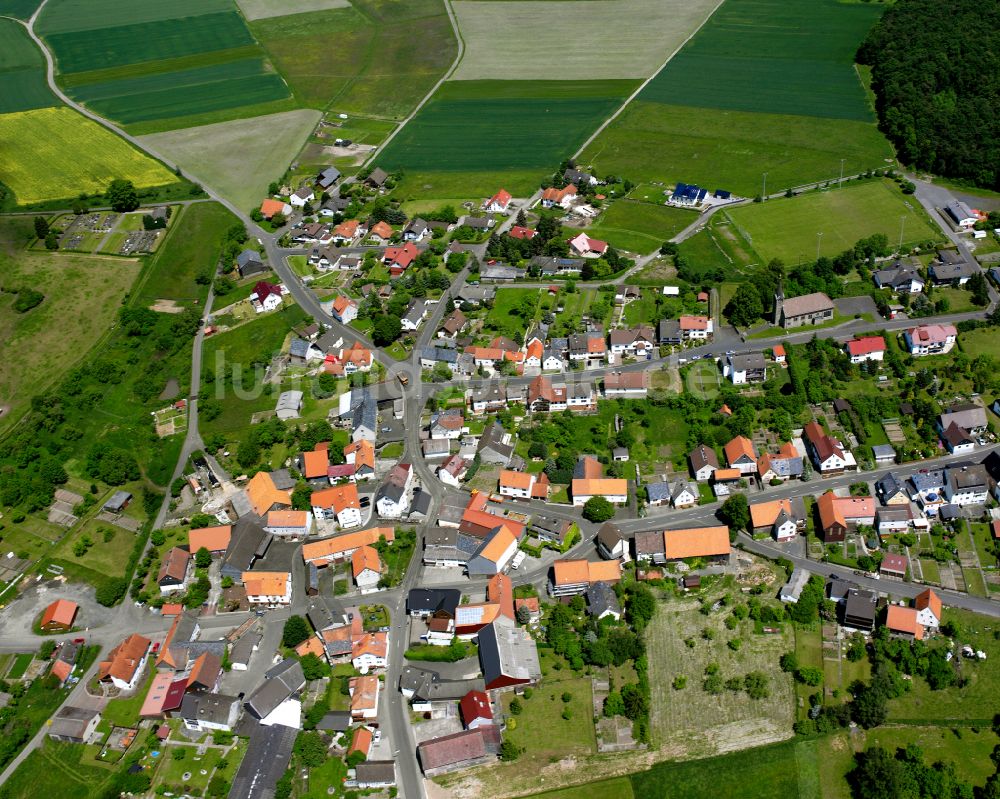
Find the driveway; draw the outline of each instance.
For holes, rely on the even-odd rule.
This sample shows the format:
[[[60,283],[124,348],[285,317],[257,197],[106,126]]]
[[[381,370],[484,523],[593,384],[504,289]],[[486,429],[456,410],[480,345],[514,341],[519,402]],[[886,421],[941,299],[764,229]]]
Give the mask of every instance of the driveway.
[[[0,650],[23,649],[35,649],[41,641],[32,633],[32,625],[48,605],[58,599],[66,599],[77,603],[80,607],[76,624],[81,630],[105,627],[113,620],[116,609],[110,609],[102,606],[95,601],[93,588],[84,584],[63,582],[52,579],[33,584],[16,598],[0,617]]]

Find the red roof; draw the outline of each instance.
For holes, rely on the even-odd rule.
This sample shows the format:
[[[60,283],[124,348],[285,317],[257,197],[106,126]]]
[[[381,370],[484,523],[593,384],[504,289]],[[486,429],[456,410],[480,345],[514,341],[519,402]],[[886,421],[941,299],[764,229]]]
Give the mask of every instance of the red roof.
[[[509,232],[510,237],[517,239],[524,239],[531,240],[536,234],[536,230],[522,226],[513,226]]]
[[[49,626],[56,626],[63,627],[67,629],[71,628],[79,609],[78,604],[69,600],[63,599],[58,599],[47,607],[41,619],[40,625],[43,629]]]
[[[857,356],[866,355],[879,352],[884,352],[886,348],[883,338],[879,336],[867,336],[847,342],[847,347],[848,351],[851,356]]]
[[[254,287],[253,293],[256,294],[258,302],[263,302],[269,295],[274,295],[280,298],[282,296],[282,292],[280,286],[263,281],[259,281]]]
[[[505,207],[512,199],[512,195],[504,189],[501,189],[486,202],[487,207],[495,203]]]
[[[479,719],[492,720],[493,716],[492,708],[488,696],[485,692],[473,690],[466,694],[460,702],[460,708],[462,719],[467,728],[474,721]]]

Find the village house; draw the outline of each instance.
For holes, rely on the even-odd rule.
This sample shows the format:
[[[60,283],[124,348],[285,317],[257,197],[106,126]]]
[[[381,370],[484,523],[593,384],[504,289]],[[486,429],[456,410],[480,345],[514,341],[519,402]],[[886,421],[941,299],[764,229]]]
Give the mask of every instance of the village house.
[[[241,278],[246,278],[256,274],[263,274],[269,272],[263,262],[260,253],[248,249],[240,252],[236,259],[237,269]]]
[[[607,252],[608,248],[607,242],[597,239],[590,238],[582,232],[568,241],[571,253],[583,258],[598,258]]]
[[[185,590],[187,585],[187,576],[191,555],[188,551],[179,547],[173,547],[164,557],[156,580],[162,595]]]
[[[914,607],[918,613],[918,623],[926,630],[935,630],[939,628],[942,616],[942,603],[940,597],[931,589],[927,589],[914,598]]]
[[[287,572],[259,572],[252,571],[243,573],[242,580],[246,592],[247,600],[251,606],[257,605],[261,606],[274,607],[291,604],[291,574]]]
[[[589,586],[597,582],[620,583],[622,572],[621,561],[614,559],[597,562],[592,562],[580,559],[563,559],[553,562],[550,572],[548,591],[554,597],[581,595],[585,593]]]
[[[803,458],[799,456],[792,442],[785,442],[777,454],[763,453],[758,461],[758,474],[761,481],[770,483],[776,481],[786,482],[791,479],[801,479],[804,471]]]
[[[338,295],[333,301],[331,305],[331,315],[342,324],[348,324],[358,317],[358,303],[354,300],[343,295]]]
[[[592,497],[599,496],[605,498],[612,504],[625,505],[628,500],[628,480],[616,478],[602,478],[584,479],[573,478],[571,485],[572,504],[577,507],[582,506]]]
[[[956,251],[950,250],[939,250],[936,257],[928,267],[928,276],[934,286],[964,286],[974,274],[982,272],[978,263],[969,261]]]
[[[294,211],[293,207],[289,204],[279,200],[269,198],[262,201],[260,208],[261,215],[267,220],[272,220],[274,216],[279,215],[288,218]]]
[[[630,560],[629,542],[622,534],[620,528],[611,522],[605,522],[598,531],[596,538],[598,552],[604,558],[610,560],[615,559],[623,561]]]
[[[312,492],[310,503],[314,517],[318,520],[327,521],[335,521],[342,529],[361,525],[362,519],[360,501],[356,484],[351,482],[346,484],[333,486]]]
[[[270,511],[267,516],[265,530],[273,535],[281,538],[300,539],[307,537],[311,533],[313,520],[312,515],[309,511],[282,510],[278,511]]]
[[[817,502],[820,524],[820,533],[826,543],[843,542],[849,529],[856,529],[857,525],[862,524],[870,526],[874,524],[876,512],[874,499],[870,497],[838,497],[831,490],[819,496]]]
[[[623,372],[619,371],[606,373],[604,380],[604,393],[606,397],[617,397],[636,398],[648,396],[650,378],[647,370],[633,372]]]
[[[382,518],[397,519],[405,515],[410,506],[410,493],[413,486],[414,472],[411,463],[398,463],[389,473],[386,479],[376,492],[375,505],[378,512]]]
[[[886,347],[884,339],[880,336],[867,336],[848,341],[844,347],[850,358],[851,363],[857,364],[869,361],[882,362]]]
[[[948,503],[961,507],[969,505],[980,505],[985,503],[989,497],[989,478],[985,466],[981,464],[955,464],[945,467],[946,481],[944,487],[944,496]]]
[[[714,449],[703,444],[697,446],[689,453],[688,458],[692,476],[699,482],[708,481],[719,467],[718,459]]]
[[[807,423],[803,429],[803,438],[812,461],[819,472],[824,476],[840,474],[846,471],[853,471],[857,469],[857,463],[851,451],[842,445],[841,442],[827,434],[816,421]]]
[[[876,287],[901,294],[919,294],[924,290],[925,282],[918,270],[913,264],[896,261],[890,267],[873,271],[872,277]]]
[[[543,208],[548,208],[559,207],[563,209],[569,209],[576,198],[578,190],[576,186],[571,183],[561,189],[553,187],[544,190],[541,197],[541,204]]]
[[[637,561],[646,561],[661,565],[670,562],[693,558],[704,558],[714,562],[727,562],[731,551],[728,528],[723,526],[702,527],[640,533],[636,534],[634,541]]]
[[[762,353],[747,353],[743,354],[734,354],[726,356],[723,372],[724,376],[728,377],[734,385],[741,385],[751,383],[760,383],[765,381],[767,376],[765,359]]]
[[[72,629],[79,610],[79,604],[65,599],[58,599],[47,606],[38,625],[43,630],[53,632],[59,631],[67,632]]]
[[[948,450],[952,454],[963,454],[972,452],[975,448],[976,440],[969,431],[952,421],[941,433],[941,438]]]
[[[741,475],[748,475],[757,473],[757,455],[752,441],[743,436],[736,436],[723,447],[729,468],[738,469]]]
[[[108,653],[107,659],[100,662],[98,671],[99,681],[112,683],[115,687],[122,691],[132,691],[137,685],[145,670],[147,660],[152,644],[150,640],[134,632]]]
[[[904,331],[904,340],[907,351],[914,356],[920,356],[944,354],[950,351],[956,343],[958,334],[956,327],[948,322],[943,324],[935,324],[921,325]]]
[[[282,299],[284,291],[282,286],[262,281],[258,281],[249,297],[252,306],[257,313],[269,312],[279,308],[282,304]]]
[[[805,529],[806,518],[793,510],[792,501],[788,499],[782,499],[773,501],[754,504],[750,506],[751,526],[751,533],[756,534],[766,533],[771,535],[779,542],[787,541],[795,537],[800,531]]]
[[[512,195],[504,189],[500,189],[497,193],[483,202],[482,209],[488,213],[506,213],[512,200]]]
[[[705,341],[711,338],[713,334],[714,325],[713,320],[705,316],[699,316],[683,315],[678,320],[678,325],[680,334],[682,341]]]
[[[612,330],[609,336],[610,352],[621,357],[635,357],[641,359],[648,359],[653,356],[656,345],[656,337],[653,327],[648,325],[641,325],[633,328]]]

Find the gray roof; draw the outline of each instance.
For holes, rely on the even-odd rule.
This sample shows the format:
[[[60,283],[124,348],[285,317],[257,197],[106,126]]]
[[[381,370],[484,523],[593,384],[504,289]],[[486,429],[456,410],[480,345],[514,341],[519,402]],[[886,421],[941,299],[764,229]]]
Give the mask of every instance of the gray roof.
[[[309,342],[296,337],[291,340],[289,347],[289,352],[292,357],[306,358],[308,354],[310,346]]]
[[[374,432],[377,428],[377,419],[378,409],[377,402],[367,389],[354,390],[352,392],[351,401],[353,410],[352,419],[352,429],[356,431],[363,428]],[[355,406],[355,397],[358,393],[360,401]]]
[[[505,264],[483,265],[480,274],[482,280],[516,280],[524,277],[527,270],[516,268]]]
[[[432,614],[442,610],[449,616],[454,617],[456,609],[461,600],[461,591],[457,589],[446,589],[416,588],[410,590],[407,596],[406,607],[408,613],[420,612]]]
[[[527,681],[536,681],[542,676],[537,649],[534,641],[526,631],[517,627],[508,619],[502,617],[481,630],[478,636],[479,656],[485,684],[489,686],[503,676]]]
[[[234,778],[228,799],[273,799],[277,782],[288,768],[295,740],[298,733],[298,729],[277,725],[265,726],[257,724],[253,728],[246,753]]]
[[[598,531],[597,538],[605,547],[609,551],[615,548],[623,539],[620,529],[614,524],[610,522],[605,522]]]
[[[680,339],[680,331],[679,320],[675,319],[662,319],[658,325],[658,337],[661,341],[668,340]]]
[[[665,481],[657,481],[646,484],[648,502],[662,502],[671,498],[670,485]]]
[[[449,348],[433,346],[426,346],[421,349],[420,354],[421,359],[453,364],[457,362],[458,354],[456,350]]]
[[[240,701],[238,697],[215,693],[190,692],[185,694],[180,710],[180,718],[216,724],[228,724],[232,713],[233,705],[238,705]]]
[[[832,311],[834,307],[833,303],[827,295],[821,292],[789,298],[783,300],[783,312],[785,317],[794,317],[819,313],[825,311]]]
[[[363,785],[390,785],[395,784],[395,761],[368,761],[360,763],[355,767],[356,781]]]
[[[766,368],[766,363],[763,354],[759,353],[748,353],[730,356],[730,362],[734,371],[740,371],[738,372],[761,370]]]
[[[918,492],[937,491],[943,489],[946,482],[944,471],[941,469],[929,469],[925,472],[916,472],[910,478],[914,486]]]
[[[897,478],[894,473],[890,472],[875,483],[877,493],[886,500],[900,494],[906,494],[904,486]]]
[[[311,598],[307,604],[306,617],[317,632],[344,622],[347,617],[347,612],[338,600],[333,597],[320,595]]]
[[[408,516],[421,515],[425,517],[430,513],[431,497],[429,492],[423,491],[418,488],[414,490],[414,492]]]
[[[810,573],[804,569],[799,568],[795,568],[792,573],[788,581],[781,590],[780,594],[782,601],[786,601],[797,602],[802,591],[808,582],[810,577]]]
[[[265,681],[251,694],[246,703],[248,710],[258,718],[264,718],[285,701],[304,687],[306,681],[299,661],[292,658],[287,658],[265,673]]]
[[[52,718],[46,731],[48,735],[82,740],[87,727],[93,718],[100,715],[99,710],[70,706],[63,706]]]
[[[989,482],[985,466],[981,464],[957,464],[947,467],[947,475],[952,487],[958,491],[978,490],[988,488]]]
[[[332,711],[327,713],[320,721],[317,725],[317,729],[325,731],[342,732],[348,729],[352,726],[352,719],[350,711],[345,710],[343,711]]]
[[[952,406],[940,414],[940,425],[945,430],[953,423],[967,430],[972,430],[986,427],[988,422],[985,408],[969,403]]]
[[[885,445],[872,445],[873,456],[876,458],[884,458],[888,457],[895,458],[896,453],[895,448],[887,444]]]
[[[110,499],[106,501],[103,507],[106,510],[117,512],[123,510],[124,508],[132,498],[132,494],[126,491],[119,490],[114,493]]]
[[[598,582],[590,585],[586,592],[586,599],[589,613],[598,618],[609,612],[621,616],[622,610],[618,598],[610,584],[606,582]]]
[[[251,514],[243,517],[233,526],[230,543],[222,560],[222,568],[224,573],[229,571],[231,577],[250,569],[262,550],[266,551],[273,537],[265,531],[259,518]]]
[[[373,185],[382,186],[389,176],[387,172],[380,168],[374,168],[366,179],[366,182],[372,183]]]
[[[254,648],[259,645],[262,638],[262,634],[254,632],[248,632],[242,636],[231,648],[229,654],[229,659],[232,663],[247,664],[251,658]]]
[[[674,483],[671,492],[671,500],[676,501],[684,491],[686,491],[693,495],[696,499],[699,495],[698,487],[685,480],[679,480]]]
[[[327,188],[337,181],[341,176],[341,172],[336,168],[331,166],[324,169],[319,173],[318,180],[319,185],[323,188]]]
[[[483,691],[485,682],[480,678],[454,680],[442,679],[439,673],[434,670],[411,665],[406,665],[400,676],[399,685],[400,691],[413,692],[412,701],[450,701],[459,700],[472,690]]]
[[[246,249],[237,255],[237,266],[241,269],[252,263],[258,264],[262,263],[261,257],[259,253],[253,250]]]

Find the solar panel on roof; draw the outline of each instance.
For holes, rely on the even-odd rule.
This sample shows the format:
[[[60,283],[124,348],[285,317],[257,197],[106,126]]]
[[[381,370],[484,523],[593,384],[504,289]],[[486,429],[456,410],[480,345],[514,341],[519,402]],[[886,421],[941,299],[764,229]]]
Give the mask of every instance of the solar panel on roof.
[[[462,625],[475,623],[481,620],[483,611],[482,607],[459,607],[456,611],[456,625]]]

